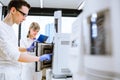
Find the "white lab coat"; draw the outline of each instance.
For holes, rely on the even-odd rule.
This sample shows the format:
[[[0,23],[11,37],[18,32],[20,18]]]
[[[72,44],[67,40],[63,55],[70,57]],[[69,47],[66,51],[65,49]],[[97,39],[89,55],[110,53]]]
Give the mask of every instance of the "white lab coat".
[[[0,22],[0,80],[21,80],[21,63],[19,62],[18,61],[20,54],[19,50],[18,49],[18,43],[17,38],[12,27],[8,25],[3,22]]]
[[[22,63],[22,80],[41,80],[41,72],[35,72],[35,62],[31,62],[33,63]],[[25,39],[25,38],[21,40],[20,43],[20,47],[28,48],[33,42],[33,40],[28,38]],[[35,52],[28,52],[26,53],[34,56],[35,56]]]

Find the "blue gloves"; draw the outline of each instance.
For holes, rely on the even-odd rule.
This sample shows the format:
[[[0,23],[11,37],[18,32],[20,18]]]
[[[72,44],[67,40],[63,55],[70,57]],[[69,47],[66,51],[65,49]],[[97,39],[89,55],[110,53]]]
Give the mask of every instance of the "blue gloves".
[[[34,42],[29,46],[31,47],[27,48],[27,51],[30,52],[35,48],[34,43]]]
[[[48,62],[51,58],[51,54],[45,54],[41,56],[40,56],[39,60],[41,61],[48,60]]]

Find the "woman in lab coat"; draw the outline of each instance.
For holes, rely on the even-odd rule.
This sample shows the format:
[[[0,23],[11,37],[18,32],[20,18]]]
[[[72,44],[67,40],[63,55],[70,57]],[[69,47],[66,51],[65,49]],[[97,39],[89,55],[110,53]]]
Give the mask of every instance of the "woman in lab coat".
[[[27,36],[27,38],[22,39],[20,43],[20,47],[27,48],[28,47],[35,41],[37,33],[39,32],[40,28],[39,24],[36,22],[32,22],[30,25],[29,30]],[[23,63],[22,70],[22,80],[38,80],[37,78],[38,76],[39,79],[40,80],[41,77],[39,76],[41,75],[40,72],[35,72],[35,62],[31,63]],[[28,52],[25,53],[35,56],[35,54],[34,49]]]
[[[3,21],[0,21],[0,80],[21,80],[21,62],[32,62],[43,61],[47,59],[48,60],[50,60],[50,55],[43,55],[39,57],[30,55],[29,54],[21,53],[19,51],[18,47],[18,43],[17,38],[14,31],[12,27],[15,24],[19,24],[24,21],[29,11],[30,7],[30,5],[24,0],[11,0],[8,5],[8,9],[7,7],[8,12]]]

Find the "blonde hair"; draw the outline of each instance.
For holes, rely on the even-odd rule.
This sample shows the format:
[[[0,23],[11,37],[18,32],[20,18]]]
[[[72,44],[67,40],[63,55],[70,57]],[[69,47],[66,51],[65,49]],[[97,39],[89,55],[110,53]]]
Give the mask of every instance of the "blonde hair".
[[[32,22],[30,25],[29,30],[27,35],[27,39],[30,35],[30,31],[31,29],[36,30],[40,30],[40,25],[36,22]]]

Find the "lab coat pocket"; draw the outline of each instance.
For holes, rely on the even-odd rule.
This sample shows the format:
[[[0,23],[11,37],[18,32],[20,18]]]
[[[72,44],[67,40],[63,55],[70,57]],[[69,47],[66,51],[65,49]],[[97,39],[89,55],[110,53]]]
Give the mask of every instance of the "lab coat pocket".
[[[0,80],[5,80],[5,73],[0,73]]]

